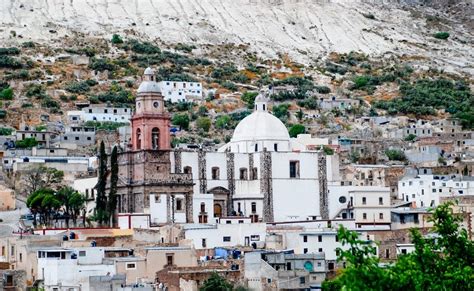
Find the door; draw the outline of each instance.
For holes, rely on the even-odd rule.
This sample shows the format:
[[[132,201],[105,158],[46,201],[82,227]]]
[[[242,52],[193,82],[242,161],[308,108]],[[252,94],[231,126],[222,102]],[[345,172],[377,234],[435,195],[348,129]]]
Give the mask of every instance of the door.
[[[250,244],[250,239],[247,235],[245,238],[245,246],[249,246]]]
[[[216,203],[215,205],[214,203],[214,217],[220,217],[218,218],[222,217],[222,206],[220,204]]]

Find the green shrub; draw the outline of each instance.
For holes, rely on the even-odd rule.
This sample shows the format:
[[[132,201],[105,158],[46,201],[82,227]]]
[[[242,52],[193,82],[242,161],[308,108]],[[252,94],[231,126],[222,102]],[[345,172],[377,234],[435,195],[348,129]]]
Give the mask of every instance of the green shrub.
[[[324,153],[327,155],[333,155],[334,153],[334,149],[331,148],[331,147],[324,145],[323,148]]]
[[[50,97],[49,96],[43,100],[41,104],[43,106],[41,107],[52,109],[59,109],[60,107],[59,103]]]
[[[373,20],[377,19],[374,17],[376,16],[371,13],[363,13],[363,15],[364,17],[369,19]]]
[[[116,34],[113,34],[111,41],[114,44],[119,44],[123,43],[123,40],[120,35]]]
[[[8,80],[16,79],[29,80],[31,76],[30,75],[28,70],[24,69],[21,70],[17,72],[11,72],[5,75],[5,79]]]
[[[215,127],[221,129],[230,129],[232,126],[232,120],[230,116],[226,115],[222,115],[218,117],[217,118],[215,122]]]
[[[194,45],[189,45],[181,43],[179,43],[175,45],[175,49],[178,50],[179,50],[190,53],[194,49],[196,49],[196,46]]]
[[[258,92],[254,92],[248,91],[246,92],[244,92],[241,97],[241,100],[247,104],[247,108],[251,109],[254,107],[254,103],[255,99],[258,94]]]
[[[323,94],[329,94],[331,91],[329,87],[325,86],[316,86],[315,89],[318,93]]]
[[[222,84],[223,87],[231,91],[235,91],[234,92],[238,90],[238,88],[233,82],[229,81],[224,81]]]
[[[5,89],[4,89],[0,91],[0,99],[5,100],[12,100],[14,95],[13,93],[13,89],[10,87]]]
[[[157,54],[161,53],[161,49],[158,47],[154,45],[149,42],[141,42],[137,40],[132,40],[128,41],[127,45],[129,49],[136,53],[143,54]]]
[[[207,117],[199,117],[196,121],[196,128],[205,132],[208,132],[211,126],[211,120]]]
[[[319,107],[317,99],[316,99],[313,97],[308,97],[303,100],[301,100],[297,102],[298,106],[303,107],[307,109],[313,110],[318,108]]]
[[[34,138],[25,138],[25,139],[17,141],[16,140],[15,147],[18,148],[31,148],[37,146],[38,144],[37,140]]]
[[[289,104],[282,104],[278,105],[274,105],[272,109],[274,115],[278,118],[284,122],[286,122],[289,113],[288,112]]]
[[[29,97],[35,97],[41,99],[44,97],[45,93],[45,91],[42,85],[38,84],[31,84],[27,87],[26,96]]]
[[[110,71],[112,72],[116,70],[117,69],[115,65],[108,59],[103,58],[97,59],[99,58],[92,58],[90,64],[89,63],[89,68],[93,70],[102,72],[103,71]]]
[[[89,91],[90,90],[90,86],[88,85],[87,81],[83,81],[85,82],[74,82],[70,83],[65,87],[66,91],[71,92],[69,93],[83,94]]]
[[[31,41],[27,41],[27,42],[22,43],[22,47],[27,48],[34,48],[36,47],[35,43]]]
[[[0,136],[11,135],[13,131],[14,130],[10,128],[6,128],[2,127],[1,129],[0,127]]]
[[[7,114],[6,110],[0,109],[0,119],[4,119],[5,118]]]
[[[22,67],[22,64],[18,59],[11,57],[7,55],[0,55],[0,68],[6,68],[17,69]]]
[[[386,156],[392,161],[396,160],[397,161],[405,161],[406,159],[406,157],[403,151],[398,149],[390,149],[385,151]]]
[[[302,134],[305,133],[306,129],[304,125],[298,124],[294,124],[296,125],[291,126],[289,130],[289,133],[290,137],[296,138],[298,134]]]
[[[433,36],[438,39],[442,39],[444,40],[449,38],[450,34],[447,32],[438,32],[433,35]]]
[[[8,48],[0,48],[0,55],[19,55],[21,51],[18,48],[14,47],[10,47]]]

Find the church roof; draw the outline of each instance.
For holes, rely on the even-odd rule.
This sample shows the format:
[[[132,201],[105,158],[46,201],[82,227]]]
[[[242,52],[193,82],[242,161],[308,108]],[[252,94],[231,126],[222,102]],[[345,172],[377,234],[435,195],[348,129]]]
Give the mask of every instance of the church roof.
[[[137,91],[137,93],[161,93],[161,89],[157,82],[156,82],[154,77],[155,73],[155,71],[151,68],[149,67],[145,69],[144,74],[144,78]]]
[[[266,111],[255,111],[240,122],[235,129],[231,142],[250,141],[266,140],[283,141],[289,141],[290,137],[287,129],[283,123],[276,117]]]

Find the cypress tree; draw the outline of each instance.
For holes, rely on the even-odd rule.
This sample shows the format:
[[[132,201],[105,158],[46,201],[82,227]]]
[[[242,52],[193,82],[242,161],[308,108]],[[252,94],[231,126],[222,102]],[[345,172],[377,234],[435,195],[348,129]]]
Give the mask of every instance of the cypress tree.
[[[115,213],[117,205],[117,194],[118,172],[119,169],[118,164],[118,157],[117,148],[115,145],[114,147],[111,154],[111,169],[110,184],[110,188],[108,200],[108,214],[111,218],[112,226],[116,226]]]
[[[103,223],[107,221],[107,199],[105,191],[106,187],[107,177],[107,155],[105,151],[105,146],[103,140],[100,145],[99,156],[99,166],[97,190],[95,216],[98,223],[102,225]]]

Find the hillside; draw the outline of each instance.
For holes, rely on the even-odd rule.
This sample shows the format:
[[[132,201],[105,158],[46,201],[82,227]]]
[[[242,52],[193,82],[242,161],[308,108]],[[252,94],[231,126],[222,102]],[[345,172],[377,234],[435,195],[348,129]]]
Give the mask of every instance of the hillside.
[[[461,1],[422,1],[439,5],[445,8],[433,8],[403,5],[396,2],[416,3],[421,1],[384,1],[385,5],[372,4],[379,1],[357,1],[335,0],[324,1],[306,0],[225,0],[221,1],[205,0],[181,0],[175,1],[157,0],[118,0],[73,0],[69,1],[45,0],[0,1],[0,14],[1,24],[0,39],[6,43],[15,43],[18,39],[60,44],[63,37],[74,37],[77,32],[92,37],[109,38],[114,33],[134,35],[153,41],[158,40],[165,44],[188,43],[199,45],[215,45],[228,44],[243,45],[265,57],[275,57],[279,54],[287,53],[297,61],[309,64],[312,60],[332,52],[360,51],[372,55],[395,54],[423,55],[430,58],[432,62],[445,66],[445,70],[460,70],[472,72],[472,28],[469,24],[469,15],[472,11],[472,6]],[[432,36],[439,31],[447,31],[454,35],[448,42],[441,42]]]

